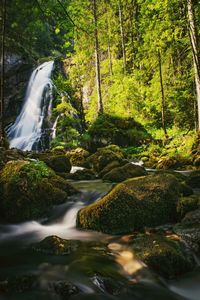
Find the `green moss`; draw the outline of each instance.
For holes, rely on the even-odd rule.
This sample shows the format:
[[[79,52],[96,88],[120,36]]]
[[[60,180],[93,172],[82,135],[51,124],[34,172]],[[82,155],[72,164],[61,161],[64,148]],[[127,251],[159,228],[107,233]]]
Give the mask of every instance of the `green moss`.
[[[123,147],[134,146],[138,146],[142,144],[146,141],[151,139],[150,135],[143,126],[132,118],[123,118],[118,116],[103,114],[97,118],[93,124],[89,127],[88,132],[91,138],[92,142],[90,146],[93,151],[100,147],[111,144],[115,144]]]
[[[68,157],[64,154],[53,152],[48,151],[48,152],[36,154],[34,158],[36,158],[40,160],[41,161],[45,162],[46,165],[56,172],[69,172],[71,169],[71,164]]]
[[[198,196],[196,195],[192,195],[189,197],[182,197],[178,200],[177,207],[177,211],[181,218],[182,218],[189,212],[195,210],[199,207],[200,200]]]
[[[88,164],[87,159],[90,155],[90,153],[86,150],[82,148],[79,147],[66,153],[66,156],[69,158],[72,165],[75,166],[88,167]]]
[[[65,255],[70,253],[74,251],[79,247],[81,242],[80,241],[72,240],[66,240],[54,235],[53,236],[49,236],[45,238],[45,239],[38,243],[33,245],[31,248],[35,251],[37,252],[41,252],[49,254],[58,255]]]
[[[69,185],[65,180],[55,175],[53,171],[46,166],[44,162],[34,161],[30,162],[26,161],[11,161],[2,169],[0,179],[0,188],[2,196],[1,205],[1,214],[7,221],[16,222],[31,219],[36,219],[42,217],[47,216],[53,205],[62,203],[67,200],[67,196],[77,192],[74,188]]]
[[[183,274],[188,271],[191,271],[195,266],[195,264],[192,253],[189,252],[186,248],[184,244],[179,241],[170,240],[170,239],[163,236],[152,234],[149,235],[146,234],[142,235],[138,235],[130,244],[130,245],[134,252],[138,257],[141,260],[150,268],[158,274],[168,279],[170,279]]]
[[[129,178],[138,177],[147,175],[147,173],[145,169],[139,166],[133,165],[135,164],[128,163],[121,167],[117,167],[113,169],[109,172],[103,176],[103,180],[107,181],[116,182],[121,182]]]
[[[121,162],[124,158],[124,156],[122,152],[120,151],[112,151],[109,147],[105,147],[103,148],[99,148],[96,153],[95,153],[88,158],[88,161],[91,167],[98,173],[102,170],[109,164],[112,162]]]
[[[112,234],[118,234],[130,232],[137,230],[143,230],[146,226],[151,227],[175,221],[177,218],[176,205],[179,195],[179,182],[171,175],[151,175],[149,176],[134,179],[130,179],[118,185],[109,193],[100,200],[89,206],[80,210],[77,217],[77,226],[81,228],[90,229]]]

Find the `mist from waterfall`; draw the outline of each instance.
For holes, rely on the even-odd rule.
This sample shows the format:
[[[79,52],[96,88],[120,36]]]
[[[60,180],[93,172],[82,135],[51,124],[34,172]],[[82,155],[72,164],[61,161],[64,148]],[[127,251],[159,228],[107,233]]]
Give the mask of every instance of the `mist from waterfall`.
[[[35,69],[32,73],[27,88],[23,106],[21,111],[14,124],[8,129],[7,134],[8,138],[10,142],[10,148],[17,148],[23,150],[39,150],[47,148],[51,134],[51,129],[50,120],[52,108],[53,94],[53,84],[51,78],[51,74],[53,70],[54,65],[54,61],[50,61],[42,64]]]

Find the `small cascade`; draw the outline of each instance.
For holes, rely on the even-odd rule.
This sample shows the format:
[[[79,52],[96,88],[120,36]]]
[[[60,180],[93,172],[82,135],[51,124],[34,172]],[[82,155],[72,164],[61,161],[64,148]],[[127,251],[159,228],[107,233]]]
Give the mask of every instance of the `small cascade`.
[[[54,61],[50,61],[44,63],[36,68],[32,73],[28,85],[25,97],[24,104],[20,113],[15,122],[7,131],[7,135],[10,142],[10,148],[17,148],[23,150],[42,150],[48,148],[49,144],[49,140],[51,136],[52,126],[50,120],[52,110],[53,94],[53,84],[50,77],[54,66]]]
[[[56,138],[57,126],[58,121],[60,117],[60,115],[58,115],[53,125],[52,130],[52,139],[55,139]]]

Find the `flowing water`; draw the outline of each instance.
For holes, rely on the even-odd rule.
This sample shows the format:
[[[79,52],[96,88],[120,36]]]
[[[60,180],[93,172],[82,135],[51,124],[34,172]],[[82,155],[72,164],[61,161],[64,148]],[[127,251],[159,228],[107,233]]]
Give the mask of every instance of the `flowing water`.
[[[200,290],[199,284],[200,276],[200,271],[198,268],[193,272],[173,282],[167,282],[153,273],[141,262],[134,258],[133,254],[125,245],[120,243],[118,238],[92,231],[83,231],[76,229],[76,216],[79,209],[97,200],[112,188],[112,185],[103,182],[99,180],[87,181],[73,182],[74,186],[80,189],[82,194],[71,198],[70,202],[55,207],[48,219],[44,220],[30,221],[20,224],[13,225],[8,224],[0,226],[0,300],[23,300],[35,299],[39,300],[48,299],[56,300],[63,299],[122,300],[161,300],[200,300]],[[40,241],[44,238],[52,235],[56,235],[62,238],[81,242],[76,250],[63,255],[51,255],[47,253],[34,253],[29,250],[32,244]],[[73,288],[70,289],[72,296],[69,295],[69,288],[66,288],[69,282],[79,290],[79,294],[73,296]],[[37,279],[33,286],[29,290],[29,282],[34,275]],[[8,281],[11,292],[5,293],[5,287]],[[108,243],[108,247],[104,246]]]
[[[39,150],[44,149],[48,147],[49,139],[51,135],[51,125],[50,118],[52,109],[53,93],[53,85],[51,79],[50,79],[54,64],[53,61],[46,62],[39,66],[33,71],[29,81],[22,109],[14,124],[8,129],[7,135],[10,142],[10,148],[17,148],[23,150]]]

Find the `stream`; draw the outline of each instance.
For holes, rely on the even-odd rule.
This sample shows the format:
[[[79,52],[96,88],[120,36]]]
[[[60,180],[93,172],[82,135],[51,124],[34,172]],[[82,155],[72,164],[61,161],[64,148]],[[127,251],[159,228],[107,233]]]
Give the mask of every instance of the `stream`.
[[[50,217],[47,219],[36,221],[29,221],[21,224],[11,225],[0,225],[0,264],[1,268],[0,279],[0,300],[9,299],[9,300],[50,299],[54,300],[65,299],[111,299],[166,300],[187,300],[199,300],[200,296],[200,267],[197,267],[195,271],[187,274],[183,277],[173,281],[167,281],[159,277],[148,269],[142,262],[134,258],[130,251],[123,245],[119,243],[119,238],[91,231],[82,231],[76,229],[76,216],[79,209],[97,200],[105,194],[111,189],[112,185],[98,180],[88,181],[71,182],[74,186],[81,190],[82,194],[71,198],[71,202],[55,207]],[[34,253],[29,249],[32,244],[40,241],[46,237],[52,235],[71,240],[78,240],[80,244],[75,251],[71,251],[65,255],[51,255],[48,253]],[[31,278],[32,275],[38,278],[31,289],[20,289],[21,285],[25,286],[28,285],[27,278]],[[11,291],[5,293],[5,284],[11,277]],[[76,294],[74,286],[80,293]],[[69,289],[69,282],[73,286]]]

